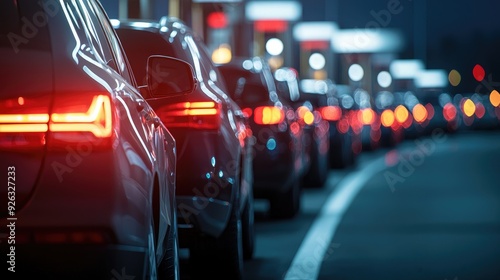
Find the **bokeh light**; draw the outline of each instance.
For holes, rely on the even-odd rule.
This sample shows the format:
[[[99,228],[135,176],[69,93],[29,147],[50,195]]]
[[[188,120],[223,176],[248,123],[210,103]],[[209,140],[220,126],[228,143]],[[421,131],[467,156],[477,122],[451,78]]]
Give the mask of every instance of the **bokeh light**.
[[[389,87],[392,83],[392,78],[389,72],[385,71],[381,71],[377,76],[377,81],[380,86],[384,88],[385,88]]]
[[[402,105],[398,105],[395,109],[394,111],[396,120],[401,124],[405,123],[408,118],[409,114],[408,110]]]
[[[348,74],[350,79],[355,82],[359,81],[363,78],[364,74],[364,71],[360,64],[354,64],[350,66],[348,70]]]
[[[473,75],[475,79],[479,82],[480,82],[484,79],[485,75],[485,71],[483,67],[481,65],[477,64],[476,64],[473,69]]]
[[[448,76],[449,81],[452,86],[458,86],[460,84],[461,80],[461,76],[459,72],[457,70],[453,69],[454,70],[451,70]]]
[[[310,56],[309,60],[309,64],[311,68],[315,70],[319,70],[323,69],[326,63],[326,60],[324,56],[320,53],[314,53]]]
[[[265,47],[266,47],[266,51],[271,55],[275,55],[275,56],[279,55],[283,52],[284,48],[283,42],[280,39],[276,38],[272,38],[268,40]]]
[[[462,107],[464,114],[468,117],[470,117],[474,115],[476,108],[475,104],[474,103],[471,99],[466,99],[463,103],[463,109]]]
[[[415,121],[418,121],[416,122],[421,123],[427,120],[427,111],[425,107],[421,104],[416,104],[418,105],[415,105],[412,111]]]
[[[381,122],[384,127],[391,127],[393,124],[395,120],[395,117],[393,111],[389,109],[387,109],[383,111],[381,115]]]
[[[495,107],[496,107],[500,106],[500,93],[496,90],[492,90],[489,97],[491,104]]]

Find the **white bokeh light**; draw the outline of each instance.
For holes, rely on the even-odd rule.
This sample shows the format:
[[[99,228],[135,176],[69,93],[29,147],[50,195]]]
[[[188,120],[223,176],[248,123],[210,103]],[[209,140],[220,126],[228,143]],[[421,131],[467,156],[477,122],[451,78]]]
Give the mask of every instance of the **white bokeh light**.
[[[349,77],[351,80],[356,82],[361,80],[362,79],[364,75],[364,71],[360,64],[354,64],[349,67],[348,72]]]
[[[381,71],[377,76],[377,81],[380,86],[384,88],[385,88],[389,87],[392,83],[392,78],[389,72],[385,71]]]
[[[310,56],[309,60],[309,64],[311,68],[315,70],[319,70],[323,69],[326,63],[326,59],[325,58],[322,54],[318,53],[314,53]]]
[[[276,38],[272,38],[268,40],[266,44],[266,51],[270,54],[275,56],[280,55],[283,51],[284,47],[283,43],[280,39]]]

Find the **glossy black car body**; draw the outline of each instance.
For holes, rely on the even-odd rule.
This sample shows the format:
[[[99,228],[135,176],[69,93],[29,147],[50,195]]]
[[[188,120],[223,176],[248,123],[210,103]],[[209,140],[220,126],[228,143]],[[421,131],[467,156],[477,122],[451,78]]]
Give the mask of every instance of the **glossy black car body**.
[[[1,251],[4,256],[10,252],[9,263],[2,261],[2,279],[12,279],[15,275],[27,280],[33,276],[42,279],[109,279],[125,273],[138,279],[154,279],[158,276],[179,279],[178,269],[176,213],[175,203],[176,145],[174,139],[152,109],[138,91],[126,57],[101,5],[96,1],[20,1],[0,2],[0,52],[2,72],[0,87],[0,165],[2,182],[11,182],[0,190],[2,209],[2,228],[12,224],[9,241],[1,239]],[[185,75],[193,77],[193,73],[180,70]],[[7,212],[7,197],[12,208]],[[7,265],[17,272],[8,271]]]
[[[150,95],[148,101],[176,138],[178,149],[178,164],[176,200],[179,212],[178,218],[181,246],[190,248],[190,258],[197,268],[202,266],[219,275],[227,275],[232,279],[240,278],[242,273],[242,257],[251,258],[253,250],[253,197],[252,146],[249,140],[251,132],[239,107],[228,97],[222,78],[210,59],[203,43],[185,24],[177,19],[165,17],[159,22],[143,21],[127,21],[115,22],[115,27],[131,63],[133,71],[139,81],[146,82],[145,70],[147,59],[150,55],[164,55],[187,61],[194,69],[198,85],[194,92],[188,96],[181,96],[165,101]]]
[[[255,181],[254,192],[256,197],[269,199],[271,215],[275,217],[293,217],[299,209],[300,203],[301,180],[306,168],[304,157],[306,153],[301,142],[301,131],[299,127],[296,131],[292,129],[295,118],[294,111],[280,100],[276,91],[276,86],[269,65],[260,58],[234,58],[230,63],[218,65],[225,79],[230,95],[250,118],[250,124],[255,138],[254,177]]]

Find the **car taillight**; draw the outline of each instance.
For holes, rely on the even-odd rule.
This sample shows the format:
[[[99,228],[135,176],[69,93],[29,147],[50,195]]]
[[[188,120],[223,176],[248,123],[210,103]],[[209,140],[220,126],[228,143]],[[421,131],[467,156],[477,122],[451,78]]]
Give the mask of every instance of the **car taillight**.
[[[111,138],[113,125],[113,121],[110,96],[105,95],[90,95],[86,96],[71,96],[59,97],[54,101],[52,114],[48,114],[48,106],[41,105],[37,107],[31,106],[28,107],[18,106],[15,113],[5,114],[0,114],[0,148],[33,148],[40,147],[46,144],[46,135],[48,132],[50,146],[54,147],[61,143],[69,144],[74,143],[88,142],[90,141],[94,144],[102,144],[100,141]],[[45,107],[45,109],[39,109]]]
[[[326,106],[320,108],[320,112],[323,119],[329,121],[339,121],[342,116],[342,109],[338,106]]]
[[[109,144],[109,141],[102,141],[111,139],[113,128],[113,114],[111,100],[108,95],[89,95],[87,96],[74,96],[56,97],[53,107],[54,108],[48,124],[50,139],[49,143],[51,147],[56,147],[60,144],[64,144],[79,143],[87,141],[96,145]]]
[[[163,123],[169,128],[178,127],[202,129],[218,129],[220,125],[220,104],[212,101],[204,101],[202,102],[182,102],[166,106],[158,110],[158,114]]]
[[[261,106],[254,109],[254,119],[255,123],[262,125],[269,125],[278,124],[282,122],[283,122],[285,116],[283,111],[281,108],[273,106]]]

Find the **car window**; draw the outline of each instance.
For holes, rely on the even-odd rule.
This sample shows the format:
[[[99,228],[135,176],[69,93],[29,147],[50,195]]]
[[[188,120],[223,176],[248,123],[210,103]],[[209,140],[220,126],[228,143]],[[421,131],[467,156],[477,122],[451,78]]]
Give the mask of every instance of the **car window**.
[[[80,18],[84,21],[81,28],[85,30],[86,36],[94,48],[95,54],[98,59],[101,59],[104,64],[106,64],[118,72],[117,64],[108,43],[103,31],[99,24],[96,24],[99,20],[93,11],[88,6],[86,2],[80,2],[79,9],[75,12],[79,14],[72,17],[76,18]]]
[[[103,29],[105,35],[106,35],[115,59],[116,59],[116,65],[120,74],[126,79],[128,80],[131,85],[135,85],[134,79],[129,71],[125,56],[123,52],[119,41],[105,13],[99,5],[95,1],[91,1],[92,5],[89,7],[98,17]]]
[[[148,57],[152,55],[158,55],[175,56],[175,54],[172,45],[167,42],[160,34],[146,31],[119,28],[116,31],[124,48],[134,75],[139,85],[146,85],[146,70]]]

